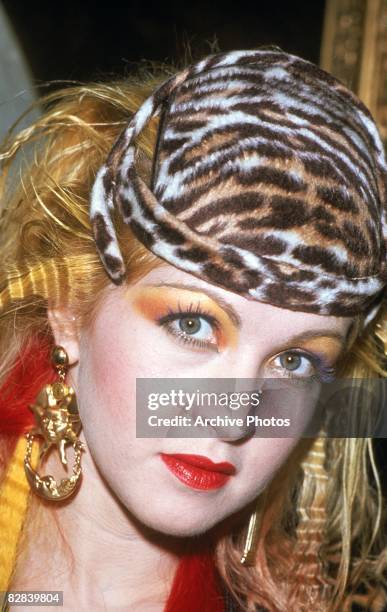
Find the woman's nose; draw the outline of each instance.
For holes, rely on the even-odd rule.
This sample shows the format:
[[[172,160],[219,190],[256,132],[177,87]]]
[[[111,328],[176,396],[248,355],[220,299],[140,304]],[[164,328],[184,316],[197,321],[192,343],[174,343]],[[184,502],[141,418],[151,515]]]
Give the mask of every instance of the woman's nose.
[[[260,364],[256,349],[246,349],[239,351],[211,365],[208,369],[207,377],[213,379],[217,392],[228,393],[230,400],[229,404],[217,409],[217,424],[212,427],[213,436],[227,442],[236,442],[252,436],[255,432],[255,428],[250,425],[247,417],[255,413],[257,409],[257,399],[262,385],[258,377],[260,372]],[[227,379],[223,383],[221,379]]]
[[[214,427],[214,437],[223,442],[234,443],[241,442],[255,435],[256,429],[254,425],[248,423],[246,416],[242,417],[242,425],[220,425]]]

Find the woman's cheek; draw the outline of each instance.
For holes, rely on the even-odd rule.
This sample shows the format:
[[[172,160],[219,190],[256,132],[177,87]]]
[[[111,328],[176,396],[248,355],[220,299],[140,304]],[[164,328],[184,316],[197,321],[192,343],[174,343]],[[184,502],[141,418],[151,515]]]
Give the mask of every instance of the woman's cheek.
[[[159,354],[144,335],[143,326],[130,325],[130,321],[123,321],[121,325],[114,324],[110,318],[100,317],[96,322],[91,332],[84,336],[81,343],[77,393],[80,405],[81,419],[83,414],[87,429],[94,432],[102,431],[109,437],[118,432],[121,436],[123,428],[129,438],[135,437],[136,411],[136,378],[149,377],[158,377],[165,375],[165,368],[160,359]]]
[[[276,438],[252,437],[241,450],[241,454],[240,461],[242,469],[237,477],[233,489],[238,508],[251,502],[265,487],[275,476],[278,471],[287,460],[298,440],[295,438]]]

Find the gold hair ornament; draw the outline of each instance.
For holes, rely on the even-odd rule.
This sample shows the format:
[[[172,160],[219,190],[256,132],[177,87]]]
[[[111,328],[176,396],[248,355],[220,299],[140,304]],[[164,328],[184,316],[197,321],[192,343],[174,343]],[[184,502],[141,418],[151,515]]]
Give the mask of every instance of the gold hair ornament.
[[[81,474],[81,452],[85,449],[84,445],[78,438],[81,427],[76,397],[73,388],[65,383],[65,379],[69,364],[68,354],[62,346],[56,346],[52,353],[52,363],[58,374],[58,380],[51,384],[46,384],[37,396],[36,403],[29,406],[34,414],[36,426],[26,434],[27,448],[24,463],[26,476],[32,490],[38,495],[48,500],[60,501],[68,498],[74,493],[80,482]],[[41,477],[31,466],[31,455],[34,436],[41,436],[44,441],[39,458],[43,460],[52,446],[55,445],[59,454],[62,465],[67,469],[67,460],[65,452],[66,444],[71,443],[75,452],[75,457],[72,476],[61,479],[59,485],[51,475]]]

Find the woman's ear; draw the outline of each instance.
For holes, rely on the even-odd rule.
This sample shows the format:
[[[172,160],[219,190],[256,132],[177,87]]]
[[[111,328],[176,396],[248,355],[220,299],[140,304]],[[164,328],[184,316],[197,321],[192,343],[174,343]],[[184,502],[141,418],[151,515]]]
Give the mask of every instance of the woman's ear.
[[[77,319],[73,311],[69,308],[50,308],[49,305],[47,312],[49,321],[56,345],[62,346],[66,351],[69,357],[69,363],[72,365],[79,361],[79,337],[80,331],[77,324]]]

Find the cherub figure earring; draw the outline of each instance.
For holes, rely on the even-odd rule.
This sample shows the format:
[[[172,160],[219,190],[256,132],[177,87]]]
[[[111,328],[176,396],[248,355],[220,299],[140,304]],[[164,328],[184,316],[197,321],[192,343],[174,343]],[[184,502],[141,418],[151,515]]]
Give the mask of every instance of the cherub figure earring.
[[[77,438],[81,429],[81,425],[75,393],[72,387],[66,384],[65,380],[69,365],[69,359],[67,353],[63,347],[57,345],[52,352],[52,363],[58,374],[58,380],[51,384],[46,384],[40,392],[34,404],[29,406],[35,417],[36,426],[26,434],[27,448],[24,463],[26,476],[32,490],[44,499],[60,501],[71,496],[79,485],[81,477],[81,453],[85,449],[84,444]],[[40,452],[40,460],[44,459],[52,446],[56,446],[62,464],[67,471],[66,444],[71,444],[75,451],[75,458],[72,477],[63,478],[59,484],[55,480],[50,474],[42,478],[31,466],[31,456],[33,441],[36,435],[43,438],[44,442]]]

